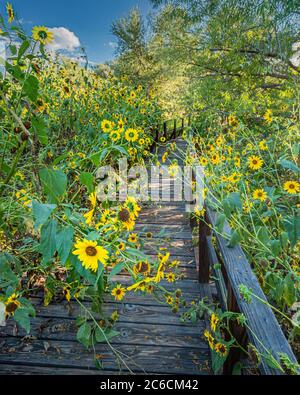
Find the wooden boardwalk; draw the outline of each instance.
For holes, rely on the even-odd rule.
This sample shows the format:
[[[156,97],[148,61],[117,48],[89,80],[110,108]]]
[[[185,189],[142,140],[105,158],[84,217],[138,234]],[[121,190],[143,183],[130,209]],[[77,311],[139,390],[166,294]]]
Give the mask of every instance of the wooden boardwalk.
[[[194,325],[180,323],[179,314],[172,313],[170,307],[160,303],[151,296],[136,294],[127,295],[123,303],[117,303],[109,298],[105,304],[104,311],[112,312],[118,308],[120,317],[115,329],[121,333],[111,341],[112,345],[125,356],[126,364],[133,373],[164,374],[210,374],[210,351],[202,336],[207,323],[203,320]],[[95,353],[102,364],[102,370],[96,369],[93,351],[85,348],[76,341],[76,318],[80,313],[80,307],[74,302],[59,301],[44,308],[42,298],[36,296],[32,299],[38,315],[32,322],[32,331],[30,336],[26,337],[24,332],[18,329],[12,320],[8,321],[6,328],[0,328],[0,374],[108,374],[129,373],[127,367],[116,364],[114,353],[106,344],[98,344],[95,348]],[[145,205],[139,217],[135,230],[144,240],[144,252],[150,256],[156,254],[160,246],[166,247],[171,253],[171,259],[177,259],[181,262],[180,267],[182,278],[174,283],[163,283],[167,289],[182,289],[183,297],[186,301],[198,300],[207,295],[207,286],[199,284],[189,219],[185,211],[185,204],[180,202],[164,202],[166,203]],[[127,283],[128,278],[124,275],[118,275],[118,281]],[[153,238],[146,238],[146,232],[152,232]],[[165,149],[160,148],[158,153],[160,159]],[[184,144],[179,142],[179,148],[184,150]],[[179,154],[175,150],[173,158]]]

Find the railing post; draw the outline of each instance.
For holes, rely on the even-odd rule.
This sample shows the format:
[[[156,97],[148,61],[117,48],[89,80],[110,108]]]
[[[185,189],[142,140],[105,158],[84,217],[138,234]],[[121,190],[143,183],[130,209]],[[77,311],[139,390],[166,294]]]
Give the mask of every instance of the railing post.
[[[163,133],[165,138],[167,139],[167,122],[164,122],[163,127]]]
[[[242,346],[245,349],[247,346],[247,335],[245,327],[239,325],[236,320],[233,321],[231,320],[229,325],[230,333],[225,335],[226,340],[231,340],[231,335],[234,337],[238,344]],[[244,354],[240,348],[235,347],[231,347],[229,353],[225,362],[223,366],[223,375],[232,375],[235,364],[241,360]],[[232,288],[228,282],[227,289],[227,307],[228,311],[233,312],[240,313],[236,299]]]
[[[207,224],[207,218],[204,218],[199,220],[199,282],[202,283],[209,283],[210,273],[210,264],[208,247],[207,242],[207,238],[210,234],[210,229],[208,225]]]
[[[174,126],[171,138],[174,139],[176,138],[177,128],[177,123],[175,118],[174,120]]]

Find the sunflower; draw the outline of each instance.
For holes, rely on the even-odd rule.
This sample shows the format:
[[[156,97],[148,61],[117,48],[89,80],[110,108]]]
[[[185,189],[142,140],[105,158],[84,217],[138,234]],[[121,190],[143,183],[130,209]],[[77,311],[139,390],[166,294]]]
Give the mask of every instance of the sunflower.
[[[151,294],[152,292],[153,294],[154,288],[155,287],[151,284],[147,284],[149,285],[146,285],[145,289],[147,293]]]
[[[300,184],[298,182],[294,181],[286,181],[283,187],[286,192],[290,194],[297,194],[300,190]]]
[[[211,156],[211,160],[212,164],[216,165],[220,163],[220,156],[218,154],[214,154]]]
[[[261,168],[264,162],[262,159],[257,156],[250,156],[248,160],[248,164],[251,170],[257,170]]]
[[[54,37],[52,32],[44,26],[35,26],[32,31],[32,35],[34,39],[35,40],[40,42],[40,43],[45,45],[50,43],[52,42]]]
[[[38,111],[42,113],[43,112],[47,109],[47,103],[46,103],[40,98],[38,98],[36,103],[36,107]]]
[[[151,267],[148,261],[141,261],[134,265],[133,270],[133,271],[135,275],[142,274],[144,276],[148,276],[150,272],[151,268]]]
[[[257,200],[261,200],[259,201],[264,202],[267,198],[267,193],[262,189],[256,189],[253,193],[253,199]]]
[[[124,251],[126,247],[124,242],[120,242],[118,246],[119,251]]]
[[[21,304],[18,300],[18,295],[14,293],[7,299],[7,300],[5,303],[5,312],[6,316],[13,316],[15,311],[19,308]]]
[[[129,235],[128,240],[130,243],[135,243],[133,244],[137,243],[138,239],[137,234],[133,233]]]
[[[234,158],[234,162],[237,167],[240,167],[241,165],[241,161],[239,157],[237,156],[235,157]]]
[[[111,132],[114,126],[114,123],[108,120],[104,119],[101,123],[101,127],[104,133],[108,133]]]
[[[272,123],[273,119],[272,114],[272,112],[269,108],[264,115],[263,117],[267,124],[268,122],[268,124]]]
[[[218,316],[214,313],[212,313],[210,323],[211,328],[215,333],[217,326],[217,325],[219,321],[219,320]]]
[[[139,136],[138,131],[132,128],[130,128],[126,130],[125,135],[125,139],[129,142],[134,142],[138,140]]]
[[[117,301],[122,301],[126,293],[126,289],[119,284],[112,290],[111,295],[114,296]]]
[[[133,217],[138,217],[139,213],[141,209],[137,203],[136,199],[132,196],[128,196],[124,204],[124,207],[128,209],[130,213],[131,213],[135,216]]]
[[[107,265],[108,255],[108,251],[102,247],[97,245],[97,241],[90,241],[85,239],[82,241],[78,241],[75,245],[76,250],[72,253],[78,256],[78,258],[82,263],[82,264],[86,269],[90,269],[95,272],[97,271],[98,267],[98,260],[105,266]]]
[[[171,282],[175,282],[176,277],[174,273],[171,272],[167,274],[166,277],[167,281],[171,283]]]
[[[263,151],[267,150],[266,140],[263,140],[259,142],[259,148]]]
[[[216,140],[216,144],[217,146],[221,146],[224,141],[222,136],[219,136]]]
[[[166,298],[166,302],[168,305],[172,305],[174,302],[174,298],[171,296],[169,294]]]
[[[110,139],[114,142],[118,141],[121,137],[121,135],[119,131],[112,131],[110,134]]]
[[[203,166],[207,166],[208,162],[208,161],[205,157],[201,157],[200,160],[200,164]]]
[[[215,351],[220,354],[220,355],[224,357],[225,355],[226,357],[227,351],[227,347],[223,344],[218,342],[215,346]]]
[[[242,176],[238,173],[234,172],[233,174],[228,177],[228,181],[232,183],[236,183],[240,181],[241,177]]]
[[[133,91],[131,91],[130,96],[131,99],[135,99],[136,97],[136,93]]]
[[[12,5],[13,4],[7,3],[6,8],[7,13],[8,17],[8,22],[11,23],[14,21],[14,11]]]
[[[204,336],[206,339],[211,349],[214,349],[214,339],[210,332],[207,330],[204,331]]]

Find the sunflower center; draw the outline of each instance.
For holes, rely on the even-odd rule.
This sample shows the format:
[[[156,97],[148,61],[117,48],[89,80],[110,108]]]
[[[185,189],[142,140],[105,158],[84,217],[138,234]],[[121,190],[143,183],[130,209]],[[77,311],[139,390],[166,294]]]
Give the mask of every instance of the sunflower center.
[[[290,189],[294,189],[295,187],[295,185],[294,184],[290,184],[289,187]]]
[[[47,32],[43,31],[39,31],[38,34],[39,37],[44,40],[47,39],[48,35],[47,36]]]
[[[125,208],[123,208],[119,213],[118,215],[119,219],[123,222],[127,222],[130,218],[130,212]]]
[[[258,163],[257,160],[254,159],[253,162],[254,166],[255,165]]]
[[[86,249],[86,254],[89,256],[96,256],[97,254],[97,250],[96,248],[92,246],[88,246]]]
[[[117,295],[119,295],[123,292],[119,289],[117,289],[116,292]]]

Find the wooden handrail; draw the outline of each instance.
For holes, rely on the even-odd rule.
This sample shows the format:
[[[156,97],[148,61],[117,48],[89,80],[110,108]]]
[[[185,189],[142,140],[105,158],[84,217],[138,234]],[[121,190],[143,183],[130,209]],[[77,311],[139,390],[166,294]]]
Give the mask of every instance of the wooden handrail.
[[[284,353],[289,357],[290,361],[297,364],[297,360],[271,308],[268,304],[267,298],[262,290],[256,277],[240,245],[233,247],[228,247],[228,239],[233,231],[226,220],[224,224],[222,235],[214,230],[217,223],[218,213],[210,207],[206,206],[206,212],[204,220],[199,221],[199,281],[202,283],[208,283],[210,279],[209,274],[212,266],[220,262],[222,270],[217,273],[219,280],[217,286],[218,293],[221,301],[221,305],[229,311],[241,313],[245,316],[247,326],[243,327],[234,322],[230,328],[232,333],[236,339],[243,347],[247,347],[248,340],[252,343],[262,355],[269,353],[279,362],[279,353]],[[232,347],[224,367],[224,374],[231,374],[234,366],[242,357],[241,350]],[[271,368],[263,357],[259,367],[262,374],[270,375],[279,375],[283,373],[280,370]],[[244,285],[250,289],[253,295],[250,302],[245,300],[241,295],[239,289],[239,285]],[[218,259],[216,252],[211,242],[210,233],[214,234],[216,239],[219,253],[221,259]]]
[[[231,236],[232,231],[226,219],[221,234],[215,230],[218,214],[212,205],[205,204],[205,218],[199,221],[199,283],[210,283],[210,273],[213,273],[222,310],[241,313],[245,316],[247,326],[242,326],[235,322],[231,324],[230,330],[240,345],[245,349],[250,341],[263,356],[269,353],[279,362],[279,353],[286,354],[292,363],[298,363],[296,358],[280,326],[254,273],[240,244],[233,247],[228,247],[228,240]],[[243,354],[239,348],[231,348],[223,369],[223,374],[231,374],[236,363],[242,359]],[[279,375],[283,374],[279,369],[275,369],[269,366],[265,358],[262,358],[259,368],[262,375]],[[244,285],[251,290],[252,297],[250,302],[245,301],[239,290],[240,285]],[[194,145],[191,151],[194,155],[196,165],[200,166]],[[213,246],[211,238],[214,234],[217,244],[218,250]],[[221,269],[216,269],[215,264],[221,264]]]

